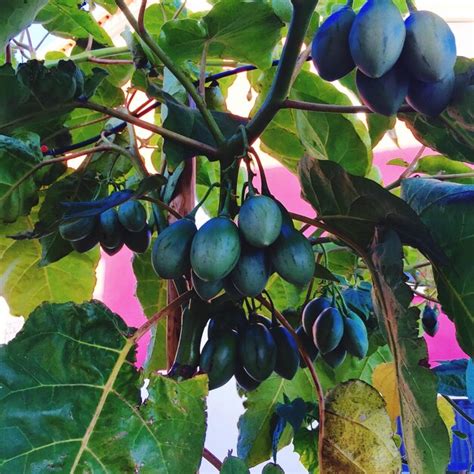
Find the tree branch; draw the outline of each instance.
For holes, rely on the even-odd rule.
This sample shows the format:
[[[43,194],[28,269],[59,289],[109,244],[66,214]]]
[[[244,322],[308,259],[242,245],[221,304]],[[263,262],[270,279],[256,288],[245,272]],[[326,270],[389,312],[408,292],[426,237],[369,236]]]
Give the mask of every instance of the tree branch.
[[[100,58],[114,56],[126,53],[130,53],[129,48],[126,46],[122,47],[111,47],[93,50],[84,52],[74,55],[72,55],[66,59],[72,60],[76,63],[86,62],[90,60],[90,58]],[[46,67],[56,66],[61,59],[55,59],[51,60],[46,60],[45,63]]]
[[[88,58],[89,63],[90,62],[99,64],[116,65],[126,65],[130,64],[130,65],[134,64],[133,60],[129,59],[113,59],[101,58],[93,56],[92,56]]]
[[[367,106],[361,105],[356,105],[348,106],[331,104],[307,102],[287,99],[288,100],[283,101],[280,107],[284,109],[292,109],[310,111],[332,113],[373,113]],[[410,112],[416,112],[409,106],[404,105],[399,110],[399,112],[407,113]]]
[[[410,176],[417,169],[418,163],[427,147],[421,146],[414,158],[410,164],[403,172],[397,180],[390,184],[385,187],[385,189],[390,190],[396,188],[400,186],[402,181]]]
[[[206,448],[204,448],[203,453],[203,458],[205,459],[220,472],[222,468],[223,463],[211,452]]]

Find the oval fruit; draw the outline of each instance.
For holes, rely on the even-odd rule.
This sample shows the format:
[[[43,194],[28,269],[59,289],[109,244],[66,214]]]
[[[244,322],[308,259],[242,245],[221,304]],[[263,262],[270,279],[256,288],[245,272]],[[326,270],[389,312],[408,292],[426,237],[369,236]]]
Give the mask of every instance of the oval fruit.
[[[230,277],[228,277],[223,280],[224,289],[226,294],[231,300],[236,302],[241,300],[243,299],[243,295],[239,292],[232,281]]]
[[[123,248],[124,244],[122,241],[117,247],[110,248],[104,247],[102,247],[102,249],[107,255],[112,256],[116,254]]]
[[[234,373],[236,364],[237,348],[237,336],[235,332],[230,331],[220,334],[218,338],[214,339],[209,339],[206,343],[202,351],[200,359],[200,370],[208,374],[209,382],[209,389],[212,390],[222,386],[230,380]]]
[[[100,236],[100,242],[102,247],[108,249],[115,249],[123,245],[123,228],[118,218],[118,214],[116,210],[112,208],[105,211],[99,216]]]
[[[301,319],[301,323],[307,335],[312,336],[312,330],[314,323],[321,312],[325,309],[331,307],[331,302],[328,298],[324,297],[319,297],[309,301],[303,310]]]
[[[374,79],[365,75],[358,69],[356,76],[356,85],[362,100],[373,112],[388,116],[396,114],[400,108],[408,92],[408,78],[399,67],[392,69],[381,77]]]
[[[296,230],[288,226],[284,225],[277,240],[272,246],[270,250],[271,260],[273,267],[280,276],[288,282],[298,286],[307,285],[314,275],[315,267],[315,259],[311,245],[306,237]]]
[[[360,70],[366,75],[373,78],[379,78],[388,72],[395,64],[399,58],[402,51],[405,39],[405,25],[399,10],[391,0],[368,0],[358,13],[351,29],[349,37],[350,50],[353,60]]]
[[[328,365],[335,369],[341,365],[344,361],[348,352],[345,349],[342,344],[332,351],[322,355],[322,357]]]
[[[208,301],[216,296],[223,289],[224,285],[223,280],[219,280],[207,282],[201,279],[193,272],[191,272],[192,283],[194,290],[199,297],[204,300]]]
[[[226,217],[216,217],[206,222],[196,233],[192,242],[191,249],[191,265],[193,270],[197,276],[205,281],[213,281],[221,279],[227,276],[233,269],[237,263],[240,255],[240,240],[237,227],[231,220]]]
[[[80,240],[70,241],[71,245],[73,249],[80,253],[84,253],[90,250],[96,246],[99,242],[99,233],[97,230],[93,230],[91,233],[84,238]]]
[[[270,276],[270,264],[268,256],[265,250],[252,247],[248,245],[243,245],[241,252],[240,257],[235,267],[231,272],[230,277],[237,290],[243,295],[249,297],[255,297],[261,293],[264,289]]]
[[[450,102],[453,95],[455,82],[455,75],[453,71],[440,81],[430,83],[412,79],[410,82],[406,99],[408,103],[418,112],[431,116],[437,116],[446,109]]]
[[[344,331],[344,324],[343,317],[337,308],[330,307],[322,311],[316,320],[313,326],[313,336],[314,344],[323,355],[334,350],[340,344]]]
[[[348,74],[356,66],[352,58],[349,45],[349,34],[356,16],[355,12],[348,6],[344,6],[327,18],[317,31],[312,43],[312,61],[320,77],[328,81],[333,81],[341,78]]]
[[[416,11],[411,13],[405,22],[406,30],[406,38],[402,56],[405,65],[412,75],[419,80],[427,82],[436,82],[441,80],[453,71],[453,68],[456,61],[456,45],[455,38],[449,26],[441,17],[430,11]]]
[[[213,313],[209,322],[208,329],[208,337],[211,338],[219,337],[220,334],[231,329],[238,333],[242,333],[248,324],[245,313],[242,307],[231,303],[216,313]]]
[[[277,354],[275,368],[275,372],[282,377],[286,379],[291,380],[295,375],[299,366],[300,357],[297,344],[291,333],[284,326],[277,326],[271,328],[270,332],[275,342],[277,349]]]
[[[237,362],[235,373],[235,378],[237,383],[240,388],[247,392],[255,390],[259,386],[261,382],[254,379],[247,373],[241,364]]]
[[[270,462],[264,466],[263,471],[262,469],[262,474],[285,474],[284,470],[282,469],[280,465],[276,464],[277,463]]]
[[[314,344],[312,337],[306,334],[303,327],[301,326],[297,328],[296,333],[305,351],[309,357],[312,362],[314,362],[319,352],[317,348]],[[304,360],[300,354],[300,367],[305,368],[306,364]]]
[[[153,269],[159,277],[166,279],[176,279],[190,270],[190,251],[193,238],[197,231],[197,227],[192,219],[182,218],[169,226],[160,232],[153,245],[151,258]]]
[[[282,224],[282,215],[278,204],[271,197],[260,195],[248,197],[244,202],[240,210],[238,217],[239,228],[243,235],[246,241],[255,247],[265,247],[271,245],[279,236]]]
[[[344,318],[344,333],[342,341],[343,347],[351,354],[360,359],[364,358],[367,354],[369,345],[367,330],[363,321],[359,316],[352,312],[351,311],[349,317]]]
[[[97,220],[96,216],[67,220],[59,225],[59,232],[62,238],[69,241],[78,241],[86,238],[90,234],[92,233],[96,225]]]
[[[277,352],[276,344],[269,330],[261,323],[254,323],[247,326],[242,335],[239,346],[239,354],[244,368],[249,375],[254,379],[258,381],[262,381],[269,377],[275,367]]]
[[[138,232],[144,229],[146,225],[146,217],[147,219],[146,211],[144,207],[139,201],[133,200],[129,200],[119,206],[118,210],[118,214],[119,220],[125,229],[131,232]]]
[[[423,311],[422,316],[422,325],[424,330],[429,336],[434,337],[439,329],[438,314],[437,310],[428,305],[426,305]]]
[[[125,229],[124,230],[124,242],[127,247],[131,250],[136,253],[144,253],[147,249],[150,243],[151,239],[151,230],[146,225],[141,231],[137,232],[131,232]]]

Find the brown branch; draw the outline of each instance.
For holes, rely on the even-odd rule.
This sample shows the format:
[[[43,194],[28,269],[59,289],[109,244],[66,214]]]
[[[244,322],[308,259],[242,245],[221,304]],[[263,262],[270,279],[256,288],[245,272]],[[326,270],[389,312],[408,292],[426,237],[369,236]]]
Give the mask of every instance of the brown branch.
[[[141,199],[157,205],[159,207],[167,211],[171,214],[177,219],[182,219],[183,217],[181,214],[171,207],[162,201],[158,199],[153,198],[146,196],[142,196]]]
[[[334,113],[373,113],[367,106],[359,105],[349,106],[332,104],[318,103],[307,102],[287,99],[281,103],[280,107],[283,108],[319,112]],[[404,113],[415,112],[410,106],[402,106],[398,111]]]
[[[223,463],[211,452],[206,448],[204,448],[203,451],[203,458],[205,459],[220,472],[222,468]]]
[[[141,3],[137,20],[138,28],[138,32],[141,34],[147,30],[145,30],[144,19],[147,4],[147,0],[142,0]]]
[[[5,63],[7,64],[11,64],[12,62],[12,58],[11,45],[9,41],[6,46],[5,53]]]
[[[412,288],[411,291],[412,291],[414,295],[421,297],[426,300],[437,304],[440,304],[440,302],[436,299],[430,296],[416,290]]]
[[[390,184],[385,187],[385,189],[390,190],[396,188],[400,186],[402,181],[410,176],[417,169],[418,163],[427,147],[421,146],[414,158],[407,168],[403,172],[397,180]]]

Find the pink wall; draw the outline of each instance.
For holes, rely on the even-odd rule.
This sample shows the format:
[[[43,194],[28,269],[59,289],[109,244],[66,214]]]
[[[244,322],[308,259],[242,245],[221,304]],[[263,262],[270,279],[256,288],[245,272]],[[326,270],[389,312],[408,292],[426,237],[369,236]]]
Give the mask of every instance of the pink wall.
[[[135,281],[131,264],[131,252],[125,249],[113,257],[102,255],[105,261],[104,288],[101,300],[115,312],[122,316],[129,325],[137,327],[143,323],[146,319],[142,313],[139,302],[135,296]],[[282,167],[268,168],[267,176],[272,192],[291,211],[311,216],[315,214],[312,208],[300,198],[298,179]],[[438,361],[466,357],[457,344],[453,325],[445,315],[440,315],[440,328],[438,334],[433,338],[426,336],[431,363],[435,363]],[[386,184],[394,181],[404,169],[396,166],[385,165],[388,161],[394,158],[402,158],[408,161],[412,160],[418,149],[414,148],[377,153],[374,162],[381,168]],[[149,338],[145,336],[140,342],[137,356],[139,365],[143,363],[146,353],[146,348]]]

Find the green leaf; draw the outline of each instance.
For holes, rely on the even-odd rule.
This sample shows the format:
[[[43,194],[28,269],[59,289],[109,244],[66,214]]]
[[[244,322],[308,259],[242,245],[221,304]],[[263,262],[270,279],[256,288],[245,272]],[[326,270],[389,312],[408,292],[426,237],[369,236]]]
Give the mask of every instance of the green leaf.
[[[370,254],[365,257],[372,273],[375,311],[381,325],[385,325],[385,329],[396,367],[397,381],[400,398],[403,435],[410,471],[417,472],[444,473],[450,457],[450,444],[447,430],[437,411],[437,381],[435,375],[425,366],[428,355],[425,339],[419,336],[419,309],[410,306],[413,295],[406,283],[403,268],[403,252],[401,240],[394,231],[378,227],[375,233],[374,239],[370,247]]]
[[[289,381],[276,375],[271,376],[254,391],[247,394],[247,398],[244,402],[245,412],[240,418],[238,423],[239,433],[237,448],[238,454],[251,467],[269,459],[271,455],[272,441],[272,422],[277,404],[284,402],[284,394],[291,399],[299,397],[306,401],[316,403],[315,391],[307,369],[299,370],[293,379]],[[288,429],[282,433],[279,445],[280,449],[290,443],[292,432]]]
[[[270,6],[261,1],[221,0],[200,20],[189,19],[171,20],[163,25],[160,36],[160,44],[167,53],[176,61],[199,61],[201,57],[204,46],[207,45],[209,58],[222,58],[251,63],[262,69],[269,68],[271,64],[273,50],[280,38],[280,30],[283,24],[275,14]]]
[[[302,428],[296,432],[293,439],[294,451],[299,454],[300,463],[305,467],[309,474],[317,474],[319,462],[318,457],[318,430],[314,430]]]
[[[304,301],[306,293],[306,289],[293,285],[285,281],[274,272],[270,278],[266,286],[266,288],[276,308],[286,308],[290,307],[295,308],[301,305]]]
[[[136,279],[136,294],[145,315],[149,318],[155,314],[167,304],[168,285],[168,281],[159,278],[154,271],[151,262],[151,247],[143,254],[134,254],[133,261],[133,269]],[[152,373],[167,367],[167,344],[166,319],[162,319],[151,331],[151,339],[148,346],[147,355],[144,366],[146,375]]]
[[[468,257],[472,252],[474,241],[474,220],[472,216],[472,204],[474,196],[474,186],[442,182],[432,179],[409,179],[402,182],[402,196],[417,213],[425,224],[430,227],[434,237],[448,257],[449,265],[435,265],[435,279],[438,291],[438,297],[445,312],[455,322],[457,339],[462,349],[470,356],[474,356],[474,269]]]
[[[373,149],[382,139],[387,131],[393,129],[396,123],[396,117],[393,116],[389,117],[378,114],[373,113],[367,115],[367,123],[372,144]]]
[[[390,420],[386,412],[384,400],[376,390],[365,382],[354,380],[343,383],[331,391],[326,398],[324,428],[324,434],[322,442],[322,448],[321,471],[326,472],[382,472],[386,473],[401,472],[401,460],[399,451],[393,440],[393,434]]]
[[[0,470],[4,472],[55,470],[59,472],[133,472],[139,465],[142,472],[196,472],[200,464],[205,436],[207,379],[204,375],[179,383],[156,374],[150,377],[147,403],[140,404],[140,375],[135,366],[134,341],[130,339],[131,331],[120,318],[97,301],[80,305],[69,303],[61,305],[44,304],[34,311],[20,333],[7,345],[0,347],[0,425],[9,442],[0,444]]]
[[[28,215],[32,207],[38,203],[38,186],[35,182],[32,175],[25,179],[24,178],[32,169],[42,161],[42,154],[40,148],[39,137],[33,133],[23,137],[28,140],[21,140],[2,135],[0,135],[0,221],[7,222],[13,222],[20,216]]]
[[[346,173],[342,167],[332,162],[305,157],[300,163],[299,172],[303,198],[310,203],[324,222],[336,236],[344,236],[348,239],[357,247],[364,249],[370,243],[376,226],[383,225],[393,228],[399,233],[404,243],[414,246],[433,259],[443,260],[444,255],[439,247],[433,239],[428,229],[421,221],[413,210],[401,199],[392,194],[373,181]]]
[[[249,474],[250,472],[246,464],[243,460],[239,458],[234,456],[228,455],[224,460],[219,474]]]
[[[115,0],[95,0],[95,3],[101,6],[105,9],[110,13],[112,14],[117,12],[118,8],[116,3]]]
[[[18,219],[15,223],[7,226],[0,226],[0,272],[3,276],[0,288],[0,293],[6,300],[9,306],[11,314],[26,316],[37,306],[44,301],[63,302],[70,301],[81,302],[91,298],[96,284],[95,270],[99,260],[99,250],[95,249],[84,254],[74,253],[62,260],[46,266],[39,266],[43,257],[42,248],[38,240],[13,240],[5,236],[18,233],[33,228],[33,222],[37,216],[38,208],[34,208],[30,216]]]
[[[40,9],[49,1],[47,0],[26,0],[19,2],[16,0],[3,0],[0,4],[0,17],[2,20],[0,28],[0,51],[3,51],[9,41],[32,23]]]
[[[113,46],[112,40],[105,31],[96,21],[91,13],[79,8],[76,0],[49,0],[48,4],[40,11],[36,18],[36,22],[39,22],[48,31],[57,36],[76,39],[79,38],[89,38],[90,34],[99,44]]]

